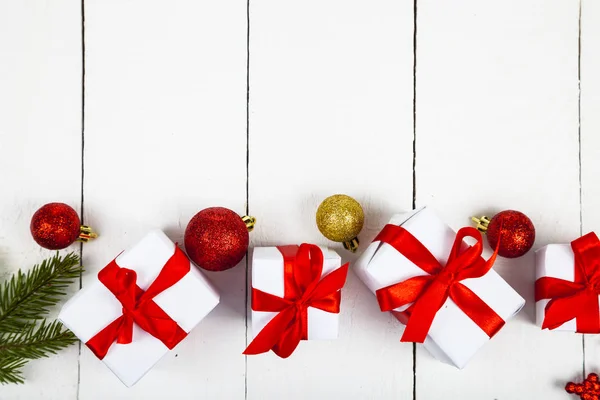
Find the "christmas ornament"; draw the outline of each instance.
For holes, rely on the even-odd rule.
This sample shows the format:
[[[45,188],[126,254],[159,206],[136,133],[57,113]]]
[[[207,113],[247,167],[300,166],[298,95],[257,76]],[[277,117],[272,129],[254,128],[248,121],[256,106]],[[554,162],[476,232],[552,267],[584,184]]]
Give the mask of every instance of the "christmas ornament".
[[[67,287],[79,278],[82,271],[79,257],[72,252],[64,257],[55,256],[42,262],[24,273],[20,271],[13,275],[11,279],[4,282],[0,287],[0,384],[15,383],[25,383],[21,368],[30,360],[46,357],[76,342],[77,338],[58,321],[49,322],[44,319],[50,308],[61,301]]]
[[[325,237],[333,241],[343,243],[344,248],[352,252],[357,250],[359,243],[357,236],[362,229],[364,221],[364,214],[361,205],[351,197],[341,194],[336,194],[325,199],[318,208],[316,215],[316,220],[318,228]]]
[[[600,381],[599,376],[595,373],[590,373],[583,383],[578,384],[571,382],[567,383],[565,389],[568,393],[573,394],[579,395],[581,400],[600,400]]]
[[[41,246],[47,249],[54,250],[64,249],[76,241],[86,242],[97,237],[90,227],[81,225],[80,219],[76,211],[68,205],[63,203],[49,203],[37,210],[33,215],[30,226],[31,233],[35,241]]]
[[[252,230],[256,221],[254,217],[246,216],[242,217],[227,208],[219,207],[213,207],[202,210],[194,216],[186,228],[184,241],[186,251],[195,264],[204,269],[211,271],[221,271],[229,269],[237,265],[245,255],[249,244],[249,237],[248,232]]]
[[[477,229],[481,232],[486,234],[490,247],[495,249],[498,245],[498,254],[503,257],[508,258],[517,258],[527,253],[533,246],[535,239],[535,228],[531,220],[524,214],[518,211],[511,210],[507,210],[499,213],[490,220],[487,216],[483,216],[480,218],[472,217],[472,219],[477,225]]]

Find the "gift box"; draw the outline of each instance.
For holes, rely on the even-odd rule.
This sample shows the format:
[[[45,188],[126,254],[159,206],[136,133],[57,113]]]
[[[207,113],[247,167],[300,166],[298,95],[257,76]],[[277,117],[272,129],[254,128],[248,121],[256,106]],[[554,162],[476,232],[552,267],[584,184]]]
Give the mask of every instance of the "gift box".
[[[159,229],[151,232],[135,245],[122,253],[98,273],[97,279],[81,290],[63,306],[59,318],[89,349],[109,367],[126,386],[132,386],[158,362],[167,352],[178,344],[219,302],[219,295],[202,273],[193,266],[183,252]]]
[[[395,215],[355,263],[355,272],[371,291],[376,294],[382,311],[389,311],[406,326],[402,340],[423,343],[430,353],[442,361],[462,369],[478,350],[496,333],[500,330],[506,321],[518,313],[524,305],[524,299],[491,268],[495,255],[487,262],[481,256],[483,245],[480,233],[473,228],[463,228],[457,233],[440,220],[430,208],[424,208],[410,213]],[[476,240],[475,245],[469,246],[462,241],[469,236]]]
[[[568,244],[550,244],[536,251],[536,323],[545,329],[583,333],[600,333],[600,316],[599,305],[600,283],[600,270],[597,266],[600,262],[600,242],[595,233],[590,233]]]
[[[255,338],[246,350],[244,354],[258,354],[273,350],[279,357],[286,358],[294,351],[300,340],[336,339],[338,335],[340,298],[340,291],[346,280],[348,264],[342,266],[340,256],[330,249],[307,244],[299,246],[258,247],[254,249],[252,259],[252,310],[251,314],[252,328]]]

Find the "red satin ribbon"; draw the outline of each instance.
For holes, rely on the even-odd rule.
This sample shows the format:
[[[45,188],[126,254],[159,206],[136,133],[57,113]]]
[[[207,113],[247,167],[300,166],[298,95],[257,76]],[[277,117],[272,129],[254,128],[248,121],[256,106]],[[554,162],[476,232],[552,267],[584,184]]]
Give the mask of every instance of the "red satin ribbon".
[[[303,244],[299,246],[281,246],[277,247],[284,257],[284,294],[283,298],[252,288],[252,311],[279,312],[258,334],[246,349],[243,354],[252,355],[264,353],[271,350],[280,357],[286,358],[291,355],[301,340],[307,340],[308,316],[308,307],[314,307],[330,313],[340,313],[341,290],[344,285],[348,270],[348,263],[322,278],[323,262],[323,253],[317,245]]]
[[[497,249],[487,262],[482,258],[483,244],[480,232],[473,228],[467,227],[459,230],[445,267],[441,265],[428,249],[404,228],[394,225],[386,225],[374,240],[389,244],[414,264],[429,274],[412,278],[377,290],[376,294],[381,310],[385,312],[413,303],[406,311],[408,321],[401,341],[424,343],[436,313],[449,298],[491,338],[501,329],[505,322],[500,316],[473,292],[459,281],[466,279],[483,277],[491,268],[497,255]],[[472,237],[478,242],[462,251],[463,238]]]
[[[190,262],[183,252],[175,245],[175,252],[162,269],[158,276],[145,292],[136,283],[137,276],[135,271],[119,267],[115,259],[98,273],[98,279],[112,292],[122,305],[122,315],[111,323],[85,343],[99,359],[103,359],[114,342],[121,344],[128,344],[132,342],[133,328],[134,323],[147,332],[161,341],[170,349],[174,348],[187,334],[173,319],[152,300],[156,296],[176,283],[190,271]]]
[[[543,277],[537,280],[535,285],[536,301],[544,299],[551,299],[545,307],[545,317],[541,329],[554,329],[571,320],[576,318],[576,331],[580,333],[600,333],[600,310],[598,298],[600,291],[600,242],[596,234],[592,232],[572,242],[571,246],[574,254],[574,282],[552,277]]]

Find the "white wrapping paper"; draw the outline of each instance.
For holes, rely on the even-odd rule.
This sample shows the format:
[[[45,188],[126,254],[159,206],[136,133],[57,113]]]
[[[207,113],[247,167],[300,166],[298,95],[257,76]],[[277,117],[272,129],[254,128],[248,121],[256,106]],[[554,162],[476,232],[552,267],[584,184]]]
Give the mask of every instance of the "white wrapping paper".
[[[283,298],[284,294],[284,259],[280,251],[275,247],[258,247],[253,250],[252,265],[252,287],[267,293]],[[312,307],[308,307],[308,340],[317,340],[336,339],[338,335],[339,323],[339,314],[326,312]],[[324,257],[322,277],[341,267],[341,257],[335,252],[325,247],[320,247]],[[276,312],[251,311],[252,329],[254,337],[276,316]]]
[[[122,315],[122,305],[109,290],[100,281],[96,280],[81,290],[64,305],[58,317],[84,344],[113,321]],[[202,273],[192,263],[188,274],[171,287],[152,299],[184,330],[189,333],[219,302],[219,295]],[[126,386],[132,386],[158,362],[169,350],[163,343],[134,324],[133,331],[133,341],[129,344],[121,344],[113,343],[103,361]],[[137,274],[137,285],[145,290],[155,280],[162,268],[174,253],[175,246],[162,231],[156,230],[151,232],[133,247],[119,255],[116,260],[120,267],[135,270]]]
[[[552,277],[561,279],[572,282],[575,280],[574,255],[570,244],[552,244],[539,249],[536,253],[536,280],[545,277]],[[545,307],[551,299],[544,299],[536,302],[536,322],[541,328],[545,315]],[[575,318],[554,329],[555,330],[576,332],[576,320]]]
[[[435,316],[424,345],[436,358],[462,369],[473,356],[489,339],[486,333],[452,302],[449,298]],[[355,272],[374,294],[378,289],[427,273],[415,265],[389,245],[381,242],[372,242],[355,264]],[[390,224],[402,226],[420,241],[436,258],[441,264],[445,265],[457,233],[439,219],[431,209],[424,208],[409,213],[396,215],[391,219]],[[506,322],[524,307],[525,300],[492,269],[486,275],[477,279],[466,279],[461,282],[475,293]],[[404,311],[408,306],[393,311]]]

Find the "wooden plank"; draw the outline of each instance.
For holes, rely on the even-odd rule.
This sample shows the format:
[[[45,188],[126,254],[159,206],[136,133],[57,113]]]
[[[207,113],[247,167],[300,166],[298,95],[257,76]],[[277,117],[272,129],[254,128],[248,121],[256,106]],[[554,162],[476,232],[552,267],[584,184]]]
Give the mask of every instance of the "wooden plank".
[[[83,284],[94,278],[94,274],[124,248],[136,242],[152,227],[162,228],[175,241],[182,243],[185,226],[195,213],[209,206],[224,206],[244,214],[246,198],[246,2],[239,0],[204,2],[188,0],[178,2],[101,0],[86,2],[86,37],[85,202],[86,218],[102,234],[99,239],[85,248],[84,255],[89,267]],[[221,292],[221,304],[173,351],[164,358],[133,389],[126,389],[111,372],[86,349],[82,349],[80,399],[115,398],[243,398],[245,388],[244,382],[245,360],[241,354],[245,344],[245,261],[228,272],[207,274]]]
[[[581,2],[581,141],[581,171],[582,203],[582,234],[594,231],[600,234],[600,211],[597,206],[600,199],[600,189],[598,185],[598,175],[600,171],[600,137],[598,133],[600,126],[600,117],[597,110],[600,105],[600,77],[598,73],[600,66],[600,56],[597,51],[600,40],[600,3],[585,0]],[[598,372],[600,368],[600,359],[597,354],[600,347],[595,336],[587,335],[585,339],[585,366],[586,372]]]
[[[3,192],[0,201],[0,279],[8,278],[20,268],[26,269],[54,253],[41,249],[33,240],[29,232],[30,219],[36,209],[48,202],[59,201],[67,203],[79,211],[81,191],[81,33],[80,1],[60,0],[49,2],[35,0],[26,2],[0,2],[0,186]],[[2,386],[0,397],[8,399],[75,399],[77,390],[77,370],[78,346],[73,346],[58,355],[45,359],[30,362],[24,369],[26,384]],[[51,314],[52,319],[59,313],[57,308]],[[67,250],[79,251],[76,245]]]
[[[412,2],[381,0],[364,3],[342,1],[293,3],[271,0],[250,3],[250,157],[249,200],[250,212],[258,218],[259,224],[251,236],[255,246],[309,242],[330,245],[337,249],[346,261],[356,259],[338,245],[327,241],[320,235],[315,223],[315,212],[320,202],[330,194],[346,193],[361,201],[366,213],[366,228],[360,236],[363,249],[394,212],[411,209],[412,183],[413,13]],[[374,297],[351,271],[343,292],[340,337],[337,341],[302,342],[290,358],[283,360],[271,353],[248,357],[248,399],[284,398],[291,399],[406,398],[412,395],[412,345],[399,343],[400,326],[393,318],[380,312]]]
[[[578,53],[578,2],[533,0],[523,1],[512,0],[498,4],[473,0],[451,2],[441,1],[419,1],[417,24],[417,119],[416,184],[418,205],[429,204],[436,208],[447,222],[457,228],[468,224],[470,215],[493,214],[505,209],[518,209],[530,216],[537,227],[536,249],[548,243],[567,242],[579,234],[578,101],[577,59]],[[526,308],[483,348],[462,372],[435,360],[420,347],[417,362],[417,398],[421,400],[447,398],[478,399],[540,398],[564,399],[563,382],[582,369],[582,346],[580,337],[540,331],[534,324],[534,253],[530,253],[520,259],[499,261],[495,268],[527,301]]]

